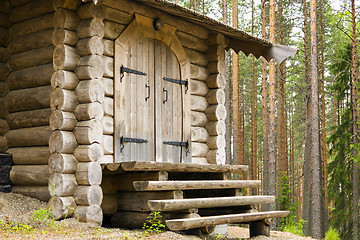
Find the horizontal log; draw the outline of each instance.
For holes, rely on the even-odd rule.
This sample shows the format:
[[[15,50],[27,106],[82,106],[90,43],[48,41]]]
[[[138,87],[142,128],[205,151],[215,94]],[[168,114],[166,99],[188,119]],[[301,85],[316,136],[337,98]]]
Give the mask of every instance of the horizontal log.
[[[103,199],[103,195],[101,187],[97,185],[92,185],[94,186],[79,186],[77,190],[76,190],[74,194],[74,198],[77,204],[80,205],[89,205],[96,204],[100,205],[101,204]]]
[[[209,63],[207,67],[210,74],[219,74],[217,73],[225,74],[226,68],[224,60],[217,60],[219,61],[209,62]]]
[[[48,146],[45,146],[41,147],[22,147],[10,148],[6,151],[12,154],[14,164],[17,165],[28,165],[35,164],[33,165],[40,164],[48,164],[48,162],[50,155],[49,147]]]
[[[10,179],[13,185],[24,186],[47,186],[49,177],[50,176],[49,171],[48,165],[14,165],[11,170],[10,175]]]
[[[54,219],[57,220],[65,218],[68,218],[72,216],[76,207],[76,203],[73,197],[64,197],[54,196],[54,198],[48,203],[51,204],[53,208],[51,213]]]
[[[80,22],[80,19],[75,12],[61,8],[58,8],[55,13],[54,20],[54,28],[56,29],[61,28],[75,31],[77,28]]]
[[[79,38],[86,38],[96,36],[103,38],[104,36],[104,24],[101,19],[95,18],[90,19],[81,21],[77,29],[78,34]]]
[[[196,164],[200,164],[205,165],[203,164],[208,164],[206,158],[202,157],[192,157],[191,162],[191,163]]]
[[[47,108],[43,109],[33,110],[29,111],[17,112],[9,114],[7,118],[7,121],[11,129],[15,129],[33,127],[48,125],[49,125],[49,122],[50,116],[52,112],[50,108]]]
[[[196,79],[199,80],[204,81],[208,78],[209,74],[208,70],[207,68],[192,64],[190,66],[190,75],[192,79]]]
[[[104,110],[104,114],[105,116],[109,116],[111,117],[115,114],[113,113],[114,111],[113,102],[114,102],[112,98],[108,97],[105,97],[103,102],[102,105]]]
[[[219,88],[224,89],[226,85],[226,81],[223,75],[221,74],[211,74],[213,75],[209,75],[209,76],[205,82],[209,88]]]
[[[11,40],[11,36],[8,29],[6,28],[1,28],[0,26],[0,46],[5,47],[9,46],[8,45]]]
[[[132,21],[133,17],[134,16],[130,13],[125,11],[121,11],[113,8],[106,7],[105,10],[105,19],[110,21],[122,24],[127,25]]]
[[[105,117],[101,120],[103,127],[103,133],[106,134],[113,134],[114,132],[114,119],[111,117],[105,116],[107,117]]]
[[[95,17],[101,19],[103,19],[105,15],[105,10],[103,5],[101,4],[95,4],[91,2],[92,3],[81,4],[81,6],[77,9],[77,13],[81,19],[89,19]]]
[[[50,175],[49,184],[48,188],[51,195],[54,196],[64,197],[67,196],[73,196],[74,193],[78,187],[74,174],[68,174],[54,173]]]
[[[208,63],[208,61],[207,56],[203,53],[187,48],[184,48],[185,51],[191,63],[201,66],[206,67]]]
[[[104,154],[110,155],[113,154],[114,150],[113,152],[113,141],[114,143],[113,136],[111,135],[103,135],[102,143],[101,144],[103,148],[104,152]]]
[[[25,4],[12,9],[10,12],[10,18],[13,23],[14,23],[30,19],[50,13],[54,11],[52,1],[44,0],[39,0],[37,1],[31,1]]]
[[[208,162],[208,163],[213,164],[218,164],[222,165],[225,164],[226,156],[225,149],[217,149],[215,150],[211,150],[207,153],[206,158]]]
[[[75,74],[73,72],[69,71],[62,70],[58,70],[54,72],[53,73],[51,77],[51,86],[54,88],[58,87],[64,89],[70,90],[75,89],[79,82],[79,80]]]
[[[82,121],[78,123],[74,130],[74,134],[78,143],[81,144],[86,144],[84,145],[95,143],[101,143],[103,134],[102,124],[100,120],[93,119],[93,120],[86,121]]]
[[[105,155],[98,161],[102,164],[110,164],[114,163],[114,156],[112,155]]]
[[[204,143],[192,142],[192,157],[205,157],[206,155],[209,151],[209,150],[208,146]]]
[[[9,126],[6,120],[2,119],[0,119],[0,136],[1,136],[5,135],[8,131],[9,130]]]
[[[9,114],[6,103],[6,99],[1,97],[0,98],[0,106],[3,106],[0,109],[0,119],[6,119],[6,118]],[[3,107],[4,106],[6,107]]]
[[[114,42],[111,40],[107,39],[103,38],[105,39],[102,39],[102,41],[104,48],[104,55],[107,56],[113,57],[114,55]]]
[[[6,152],[8,148],[7,140],[5,136],[0,136],[0,152]]]
[[[72,132],[55,130],[51,135],[49,141],[49,149],[51,153],[57,152],[60,153],[69,153],[69,154],[73,153],[76,148],[78,144],[74,135]]]
[[[191,141],[196,142],[206,142],[208,140],[209,136],[209,135],[206,129],[202,127],[191,127]]]
[[[91,55],[95,54],[98,55],[102,55],[104,51],[104,47],[101,39],[97,36],[93,36],[93,37],[81,39],[76,45],[78,52],[81,56]]]
[[[85,56],[80,58],[77,69],[76,68],[75,72],[79,79],[86,79],[84,80],[93,79],[101,79],[103,75],[104,71],[103,66],[103,61],[101,56],[95,55],[88,55],[90,56]]]
[[[0,1],[0,12],[5,13],[7,14],[9,10],[10,10],[12,6],[14,6],[13,4],[8,1]]]
[[[219,189],[242,188],[256,188],[261,186],[261,181],[257,180],[207,180],[191,181],[188,180],[184,181],[135,181],[134,186],[137,191],[159,191],[182,190],[190,190],[211,189]]]
[[[77,179],[78,184],[83,185],[100,185],[102,178],[102,170],[99,162],[80,162],[75,173],[76,181]]]
[[[42,126],[38,127],[34,127],[17,129],[8,131],[6,135],[7,141],[9,147],[33,146],[47,146],[49,143],[49,139],[52,132],[51,128],[48,126]]]
[[[247,213],[239,214],[223,215],[207,217],[201,217],[195,218],[181,219],[167,220],[166,225],[169,229],[173,231],[177,231],[197,228],[201,228],[207,226],[238,223],[247,223],[262,220],[269,218],[274,218],[285,217],[289,215],[290,211],[270,211],[272,212],[267,212]]]
[[[44,64],[46,65],[42,65],[11,72],[7,78],[6,83],[10,90],[14,90],[21,89],[30,88],[49,85],[51,77],[54,71],[53,66],[52,64]]]
[[[5,81],[5,80],[11,71],[11,69],[9,65],[10,64],[0,63],[0,81]]]
[[[223,45],[227,45],[226,41],[227,41],[224,35],[220,33],[215,33],[217,34],[211,34],[208,39],[209,45],[218,45],[216,44]]]
[[[74,214],[77,216],[80,222],[93,223],[101,226],[103,218],[103,214],[100,206],[96,204],[92,204],[94,205],[86,206],[77,206],[77,207]]]
[[[198,80],[191,79],[190,81],[190,85],[191,93],[192,95],[205,96],[208,92],[209,89],[208,88],[205,82],[201,81],[196,81]]]
[[[255,204],[260,204],[275,203],[275,196],[241,196],[239,197],[224,197],[202,198],[183,199],[161,200],[149,200],[148,203],[151,211],[173,211],[186,209],[197,208],[205,208],[220,207],[237,206],[241,206]]]
[[[49,165],[50,173],[52,173],[71,174],[75,172],[77,167],[78,162],[74,155],[70,154],[63,154],[55,152],[54,154],[53,152],[49,158]]]
[[[5,47],[0,47],[0,62],[6,62],[10,55],[10,51]]]
[[[208,121],[208,120],[205,114],[201,112],[191,111],[191,126],[196,126],[201,127],[206,126],[206,125]]]
[[[206,98],[204,97],[193,95],[191,95],[190,99],[191,109],[192,111],[196,111],[203,112],[207,109],[208,105]]]
[[[76,68],[78,63],[80,59],[80,57],[75,48],[64,44],[58,44],[55,49],[53,55],[53,61],[54,69],[57,70],[65,70],[72,71]]]
[[[77,8],[81,5],[82,1],[78,0],[54,0],[54,1],[53,5],[55,9],[58,8],[63,8],[71,10],[77,10]]]
[[[206,40],[201,39],[186,33],[188,31],[177,31],[177,35],[182,45],[187,48],[195,50],[201,52],[206,52],[206,51],[209,47],[209,46]]]
[[[45,30],[50,29],[54,27],[53,20],[54,16],[54,12],[46,15],[35,18],[30,19],[26,21],[20,22],[12,25],[9,30],[11,34],[12,38],[18,38],[25,35],[44,31]]]
[[[206,142],[206,143],[210,149],[224,149],[226,145],[225,137],[224,135],[220,135],[218,136],[210,136]]]
[[[50,100],[50,104],[51,108],[53,111],[58,110],[60,110],[68,112],[73,112],[78,104],[77,98],[74,91],[70,90],[67,90],[59,88],[55,88],[51,93]]]
[[[208,51],[207,49],[206,55],[208,59],[209,63],[210,62],[221,60],[224,61],[225,59],[225,52],[224,45],[210,45]]]
[[[79,104],[75,109],[74,113],[77,120],[80,121],[84,121],[94,119],[100,120],[103,118],[104,112],[101,103],[97,102],[93,102],[91,103]]]
[[[210,89],[206,96],[206,98],[209,104],[225,104],[225,91],[222,89]]]
[[[106,77],[113,78],[114,76],[114,71],[113,67],[114,63],[114,59],[111,57],[106,56],[102,56],[103,67],[104,71],[103,76]]]
[[[53,56],[54,46],[50,46],[46,47],[23,52],[16,54],[15,54],[10,57],[8,62],[12,70],[18,70],[35,67],[41,65],[45,64],[52,63],[53,59]]]
[[[115,195],[115,194],[118,190],[119,182],[117,178],[117,176],[121,176],[119,175],[103,175],[101,185],[100,185],[104,194],[104,196],[108,194]],[[116,203],[117,205],[117,200]]]
[[[79,39],[76,32],[62,28],[60,28],[54,30],[52,36],[52,42],[54,46],[57,46],[59,44],[64,44],[72,46],[76,45]]]
[[[209,105],[209,106],[205,112],[205,113],[207,117],[210,121],[223,120],[225,120],[227,113],[226,114],[226,109],[224,105]]]
[[[10,18],[9,18],[8,14],[4,13],[0,13],[0,27],[8,28],[11,24]]]
[[[80,145],[75,149],[74,154],[74,155],[78,161],[85,162],[95,162],[100,160],[103,156],[104,155],[103,150],[100,144],[96,143],[89,145]]]
[[[12,186],[12,193],[18,193],[23,195],[26,196],[40,200],[45,202],[49,201],[51,197],[47,186]]]
[[[9,43],[8,48],[12,54],[31,50],[45,47],[50,46],[52,46],[52,35],[53,29],[49,29],[47,30],[26,35],[22,37],[14,39]]]
[[[12,0],[8,1],[4,1],[2,2],[7,2],[10,6],[10,2],[12,7],[16,7],[22,5],[23,5],[31,1],[32,0]]]
[[[109,195],[103,195],[103,200],[101,204],[101,207],[104,215],[107,216],[111,216],[117,212],[117,199],[116,195],[107,194]]]
[[[226,129],[225,121],[224,120],[221,120],[217,121],[211,121],[207,124],[205,128],[206,128],[209,134],[210,135],[214,135],[212,136],[219,135],[225,135]]]
[[[4,82],[0,82],[0,97],[2,98],[9,90],[8,85]]]
[[[50,126],[52,130],[57,130],[70,131],[74,129],[78,122],[76,118],[73,113],[69,112],[59,111],[61,110],[57,110],[53,111],[50,117]]]
[[[125,29],[127,25],[115,23],[115,22],[108,21],[104,20],[104,38],[105,38],[109,39],[114,40],[119,37],[120,33]]]

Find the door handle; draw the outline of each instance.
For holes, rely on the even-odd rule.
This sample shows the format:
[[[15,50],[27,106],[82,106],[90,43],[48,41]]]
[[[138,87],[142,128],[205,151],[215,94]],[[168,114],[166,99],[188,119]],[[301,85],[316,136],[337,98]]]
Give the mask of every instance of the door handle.
[[[165,91],[165,100],[163,100],[163,104],[165,104],[166,101],[167,103],[168,97],[168,89],[167,91],[164,87],[163,90],[164,93]]]
[[[146,84],[145,85],[146,89],[147,87],[148,93],[148,94],[146,98],[145,99],[146,102],[150,97],[150,86]]]

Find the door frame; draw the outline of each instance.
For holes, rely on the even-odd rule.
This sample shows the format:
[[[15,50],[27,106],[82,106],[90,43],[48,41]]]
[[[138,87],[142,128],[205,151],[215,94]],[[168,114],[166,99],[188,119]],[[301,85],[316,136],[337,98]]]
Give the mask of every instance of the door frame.
[[[149,38],[161,41],[163,43],[171,49],[179,62],[181,79],[188,81],[188,87],[182,86],[183,104],[183,140],[188,141],[189,145],[188,149],[182,148],[182,162],[187,163],[191,163],[191,114],[190,97],[191,93],[190,89],[190,63],[189,59],[176,34],[176,28],[165,23],[161,30],[156,30],[153,25],[154,19],[149,18],[135,13],[135,18],[120,35],[115,41],[114,54],[114,159],[115,163],[130,161],[125,159],[121,159],[121,150],[120,137],[121,139],[120,127],[123,123],[121,122],[119,117],[122,110],[120,106],[121,97],[124,96],[125,89],[121,87],[120,76],[120,71],[121,65],[128,66],[128,53],[133,43],[139,38]]]

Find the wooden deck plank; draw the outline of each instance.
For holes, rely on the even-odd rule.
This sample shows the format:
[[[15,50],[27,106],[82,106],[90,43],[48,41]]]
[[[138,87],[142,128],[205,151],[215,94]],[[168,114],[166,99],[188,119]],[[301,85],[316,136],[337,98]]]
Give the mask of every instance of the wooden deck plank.
[[[224,215],[205,217],[190,218],[184,219],[180,219],[166,220],[166,224],[169,229],[173,231],[178,231],[199,228],[207,226],[216,225],[236,223],[244,223],[262,220],[268,218],[278,218],[287,217],[290,212],[288,211],[271,211],[267,212],[250,213],[238,214]]]
[[[186,209],[197,208],[208,208],[217,207],[238,206],[256,204],[262,204],[271,203],[275,202],[275,196],[240,196],[238,197],[222,197],[204,198],[182,199],[155,200],[149,200],[148,202],[149,208],[153,211],[173,211]]]
[[[134,188],[138,191],[154,191],[177,190],[186,190],[207,189],[218,189],[241,188],[255,188],[261,186],[261,181],[257,180],[204,180],[198,181],[133,181]]]

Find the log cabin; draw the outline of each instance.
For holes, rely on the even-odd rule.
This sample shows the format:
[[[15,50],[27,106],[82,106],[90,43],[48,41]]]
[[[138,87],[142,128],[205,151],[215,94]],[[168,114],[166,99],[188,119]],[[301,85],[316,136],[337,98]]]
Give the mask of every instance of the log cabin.
[[[279,63],[297,51],[285,46],[275,45],[165,0],[0,0],[0,152],[12,154],[13,165],[8,175],[11,181],[11,191],[50,202],[54,208],[54,218],[59,219],[72,215],[78,217],[80,221],[100,223],[109,220],[114,226],[127,227],[141,227],[151,211],[162,211],[169,229],[174,230],[196,229],[206,234],[212,231],[215,225],[233,223],[250,223],[252,235],[268,234],[268,218],[288,216],[286,211],[258,212],[255,206],[275,201],[274,196],[241,196],[243,188],[258,188],[261,182],[254,180],[230,180],[231,173],[243,173],[248,167],[225,165],[225,120],[226,116],[224,87],[228,81],[225,77],[225,51],[230,49],[270,60],[274,59]]]

